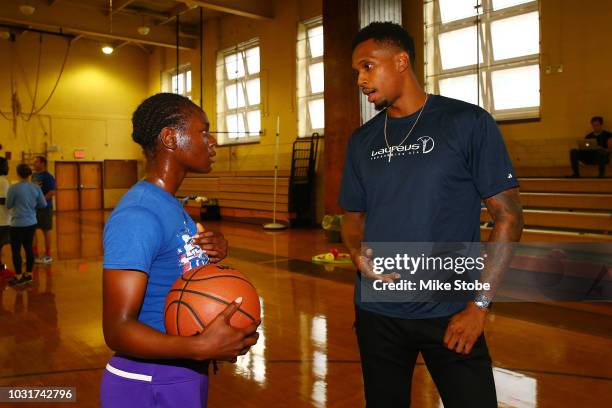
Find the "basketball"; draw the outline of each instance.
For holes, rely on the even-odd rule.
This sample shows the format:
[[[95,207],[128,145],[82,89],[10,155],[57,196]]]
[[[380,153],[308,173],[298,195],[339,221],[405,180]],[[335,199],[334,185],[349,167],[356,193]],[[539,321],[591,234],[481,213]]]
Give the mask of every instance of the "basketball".
[[[238,271],[228,266],[210,264],[195,268],[181,275],[172,286],[167,296],[164,311],[165,315],[165,327],[168,334],[186,336],[191,336],[202,332],[213,319],[218,315],[232,302],[239,297],[243,299],[240,308],[235,312],[230,321],[231,325],[238,328],[244,328],[260,318],[260,307],[259,298],[255,289],[251,282]]]

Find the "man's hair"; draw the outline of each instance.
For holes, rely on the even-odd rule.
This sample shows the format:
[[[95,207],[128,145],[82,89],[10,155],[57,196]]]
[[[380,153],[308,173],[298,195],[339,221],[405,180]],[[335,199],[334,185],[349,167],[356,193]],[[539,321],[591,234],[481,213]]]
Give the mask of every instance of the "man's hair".
[[[32,171],[29,165],[25,164],[26,163],[22,163],[18,165],[16,170],[18,175],[22,178],[26,179],[32,175]]]
[[[590,123],[597,122],[601,124],[605,123],[604,122],[604,120],[602,116],[594,116],[593,118],[592,116]]]
[[[9,169],[8,161],[6,158],[2,157],[0,157],[0,176],[4,176],[8,175]]]
[[[354,38],[352,45],[353,52],[359,44],[371,39],[379,43],[384,43],[395,46],[408,53],[411,62],[414,66],[415,50],[413,38],[408,33],[401,25],[390,22],[373,22],[361,29]]]
[[[132,139],[142,147],[144,152],[147,157],[154,157],[156,150],[158,137],[163,128],[173,128],[182,132],[185,131],[189,117],[195,110],[201,109],[189,99],[180,95],[171,93],[159,93],[144,100],[138,107],[133,114],[132,119],[133,130]]]
[[[46,168],[47,164],[47,160],[46,157],[39,155],[40,156],[36,156],[35,159],[38,159]]]

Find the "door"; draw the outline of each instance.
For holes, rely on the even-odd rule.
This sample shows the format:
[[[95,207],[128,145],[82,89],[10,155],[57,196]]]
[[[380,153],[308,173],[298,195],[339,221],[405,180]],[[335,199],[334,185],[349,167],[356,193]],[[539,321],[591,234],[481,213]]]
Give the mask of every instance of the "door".
[[[57,211],[70,211],[79,210],[79,178],[78,163],[74,162],[56,162],[55,166],[56,186],[56,203]]]
[[[102,163],[78,163],[79,173],[79,188],[80,210],[94,210],[102,208]]]
[[[102,163],[98,162],[56,162],[55,167],[56,177],[57,211],[95,210],[102,209],[103,198],[102,179]]]

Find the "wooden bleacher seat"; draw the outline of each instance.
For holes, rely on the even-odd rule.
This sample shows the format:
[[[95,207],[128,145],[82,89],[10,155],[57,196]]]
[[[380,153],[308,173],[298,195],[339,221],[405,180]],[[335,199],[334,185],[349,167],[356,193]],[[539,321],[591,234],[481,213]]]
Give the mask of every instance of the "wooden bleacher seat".
[[[530,192],[521,192],[521,202],[525,208],[547,208],[584,210],[612,210],[612,194],[599,194],[577,193],[552,193]]]
[[[207,174],[188,174],[176,195],[183,196],[204,196],[210,199],[216,199],[221,210],[221,217],[242,219],[249,221],[272,219],[274,183],[273,171],[228,171],[224,172],[215,172]],[[292,215],[288,211],[289,183],[289,171],[280,170],[277,182],[277,196],[276,215],[278,220],[289,221]],[[189,203],[190,206],[199,206],[199,204]],[[194,209],[189,212],[193,215]]]
[[[522,238],[522,242],[612,242],[612,179],[583,178],[577,179],[549,177],[556,174],[568,174],[569,168],[549,168],[517,168],[516,172],[520,177],[521,200],[524,210],[525,227]],[[480,219],[483,224],[481,228],[481,236],[483,240],[488,238],[491,230],[489,223],[491,219],[487,211],[483,208]]]
[[[612,214],[608,212],[604,213],[598,212],[580,212],[553,210],[546,210],[524,209],[523,213],[524,217],[525,225],[566,229],[571,230],[586,230],[603,232],[612,231]],[[480,218],[481,222],[486,222],[491,221],[491,217],[486,209],[482,209]]]

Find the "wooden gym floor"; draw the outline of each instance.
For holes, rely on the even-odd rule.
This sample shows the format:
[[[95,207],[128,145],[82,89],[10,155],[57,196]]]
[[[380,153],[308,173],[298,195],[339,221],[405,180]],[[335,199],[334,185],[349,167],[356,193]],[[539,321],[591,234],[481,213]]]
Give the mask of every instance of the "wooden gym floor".
[[[236,364],[221,364],[218,375],[211,375],[210,407],[363,407],[359,358],[353,331],[353,272],[350,268],[330,270],[310,263],[312,254],[327,252],[329,246],[321,230],[291,230],[270,235],[257,226],[226,222],[208,224],[208,228],[221,230],[230,241],[230,256],[226,262],[247,274],[257,287],[263,300],[263,321],[259,344]],[[110,353],[104,342],[101,327],[101,272],[103,222],[109,213],[93,212],[61,213],[56,216],[54,263],[50,265],[36,265],[34,283],[20,291],[0,283],[0,385],[72,386],[77,388],[77,403],[63,406],[99,407],[99,381]],[[487,338],[493,359],[500,407],[608,407],[612,399],[612,318],[605,315],[534,304],[504,304],[491,313],[487,329]],[[416,367],[413,390],[413,407],[442,407],[435,388],[424,366],[420,363]],[[2,258],[10,265],[9,249],[5,247]],[[22,407],[39,405],[17,404]]]

